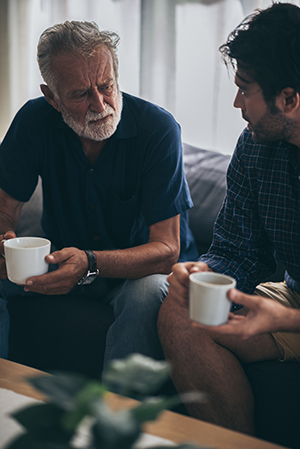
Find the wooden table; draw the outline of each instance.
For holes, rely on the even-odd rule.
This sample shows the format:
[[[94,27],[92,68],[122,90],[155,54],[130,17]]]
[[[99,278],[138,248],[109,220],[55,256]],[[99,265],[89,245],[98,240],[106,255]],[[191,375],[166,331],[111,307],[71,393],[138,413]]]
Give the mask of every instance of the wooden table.
[[[179,443],[188,442],[210,447],[216,449],[278,449],[283,447],[236,432],[173,412],[164,411],[156,421],[145,425],[144,432],[148,433]],[[46,374],[38,370],[6,360],[0,358],[0,388],[4,388],[29,397],[42,400],[46,399],[43,395],[28,384],[22,379],[25,377]],[[113,409],[128,408],[136,404],[136,401],[110,393],[107,396],[109,404]]]

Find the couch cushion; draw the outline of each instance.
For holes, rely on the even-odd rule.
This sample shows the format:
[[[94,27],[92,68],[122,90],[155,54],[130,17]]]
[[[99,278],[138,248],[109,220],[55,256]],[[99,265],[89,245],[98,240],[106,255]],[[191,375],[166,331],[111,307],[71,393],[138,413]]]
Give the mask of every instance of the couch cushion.
[[[29,201],[25,203],[22,209],[16,232],[17,236],[44,236],[43,231],[41,226],[42,206],[42,184],[40,178],[37,187]]]
[[[257,437],[266,440],[282,445],[289,448],[299,448],[300,437],[299,416],[300,390],[300,363],[294,362],[265,361],[243,365],[253,391],[255,399],[255,409],[256,431]]]
[[[106,338],[106,334],[113,321],[113,309],[108,305],[94,298],[84,298],[70,294],[48,296],[40,295],[14,296],[9,298],[8,309],[10,316],[9,351],[8,359],[13,361],[46,371],[61,370],[71,371],[98,378],[102,372]]]
[[[196,241],[200,253],[205,252],[210,244],[212,239],[212,235],[213,225],[223,201],[226,191],[226,172],[231,156],[208,150],[200,149],[187,144],[183,144],[183,156],[187,181],[189,186],[194,206],[189,212],[190,227]]]

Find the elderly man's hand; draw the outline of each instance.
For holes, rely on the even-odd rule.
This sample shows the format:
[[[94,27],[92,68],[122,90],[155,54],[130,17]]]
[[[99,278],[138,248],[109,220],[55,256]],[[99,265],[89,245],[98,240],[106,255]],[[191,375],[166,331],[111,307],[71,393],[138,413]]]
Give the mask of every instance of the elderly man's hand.
[[[0,261],[0,279],[6,279],[7,277],[6,267],[4,255],[4,249],[3,240],[8,240],[16,237],[16,234],[12,231],[8,231],[4,234],[0,234],[0,256],[1,254]]]
[[[59,268],[56,270],[43,275],[29,278],[26,282],[24,289],[26,291],[30,291],[48,295],[55,295],[66,294],[75,286],[77,282],[84,274],[87,271],[88,265],[87,257],[85,252],[76,248],[71,247],[69,248],[65,248],[60,251],[56,251],[47,256],[45,260],[51,264],[59,264]]]

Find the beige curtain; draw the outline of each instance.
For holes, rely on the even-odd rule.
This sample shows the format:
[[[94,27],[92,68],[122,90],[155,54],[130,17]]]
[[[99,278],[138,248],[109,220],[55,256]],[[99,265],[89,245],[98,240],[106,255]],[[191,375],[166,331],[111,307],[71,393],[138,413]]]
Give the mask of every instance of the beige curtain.
[[[9,108],[9,98],[6,91],[10,88],[9,77],[9,64],[8,41],[8,0],[4,0],[0,2],[0,34],[1,32],[0,41],[0,99],[1,103],[0,110],[0,141],[9,124],[10,119]]]
[[[56,23],[68,20],[84,20],[95,21],[101,28],[117,31],[122,37],[119,50],[120,62],[120,77],[121,87],[135,95],[139,95],[139,68],[140,46],[140,0],[4,0],[0,0],[0,87],[1,91],[0,128],[0,141],[3,137],[13,117],[17,111],[27,100],[41,95],[39,86],[42,81],[39,72],[36,60],[36,49],[39,37],[43,30]]]
[[[50,25],[67,20],[93,20],[103,29],[109,29],[118,32],[121,38],[119,49],[120,71],[120,88],[124,91],[151,101],[169,110],[180,124],[184,142],[204,148],[213,149],[226,153],[232,153],[237,138],[244,126],[240,113],[232,105],[236,90],[233,82],[222,63],[218,48],[226,39],[230,31],[248,14],[258,7],[263,8],[271,4],[272,0],[0,0],[0,87],[1,91],[0,128],[0,140],[2,139],[13,117],[19,108],[29,99],[40,95],[39,85],[41,81],[36,60],[36,47],[40,33]],[[299,5],[300,0],[292,2]]]

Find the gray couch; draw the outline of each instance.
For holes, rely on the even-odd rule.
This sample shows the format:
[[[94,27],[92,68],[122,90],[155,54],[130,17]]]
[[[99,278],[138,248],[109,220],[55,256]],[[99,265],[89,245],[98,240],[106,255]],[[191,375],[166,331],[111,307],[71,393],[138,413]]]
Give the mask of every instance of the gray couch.
[[[90,377],[98,378],[101,373],[106,331],[114,319],[110,307],[99,303],[95,297],[82,303],[79,298],[67,296],[37,298],[33,296],[26,299],[17,296],[9,300],[9,310],[11,319],[9,359],[46,371],[60,369],[80,372]],[[252,387],[256,401],[256,415],[257,435],[261,438],[295,449],[300,447],[300,363],[282,363],[274,361],[250,364],[244,367]],[[190,226],[195,238],[200,254],[206,251],[211,241],[213,224],[224,197],[226,186],[225,174],[231,156],[184,145],[184,158],[186,174],[195,207],[190,212]],[[17,231],[18,235],[40,235],[42,231],[39,224],[41,211],[41,186],[39,185],[30,202],[24,206]],[[283,271],[279,263],[278,272],[273,276],[273,280],[281,280]],[[173,391],[173,385],[165,385],[165,392]],[[178,411],[184,412],[184,408]]]

